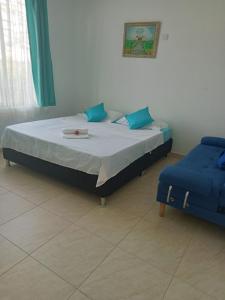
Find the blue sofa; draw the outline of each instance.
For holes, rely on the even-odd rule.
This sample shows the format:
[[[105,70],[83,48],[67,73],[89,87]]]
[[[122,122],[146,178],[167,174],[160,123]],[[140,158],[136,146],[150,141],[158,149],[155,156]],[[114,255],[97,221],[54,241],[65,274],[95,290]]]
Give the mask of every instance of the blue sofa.
[[[164,216],[166,204],[185,211],[186,212],[223,226],[225,226],[225,170],[221,170],[217,165],[217,161],[220,156],[225,150],[225,139],[213,137],[204,137],[199,145],[195,147],[192,151],[174,166],[170,166],[163,170],[160,175],[158,188],[157,199],[160,203],[160,216]]]

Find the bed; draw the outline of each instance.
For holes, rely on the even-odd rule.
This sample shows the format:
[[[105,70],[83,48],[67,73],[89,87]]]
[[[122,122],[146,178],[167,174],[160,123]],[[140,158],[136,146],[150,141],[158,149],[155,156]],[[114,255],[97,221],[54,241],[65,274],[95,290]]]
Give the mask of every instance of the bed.
[[[147,129],[131,130],[126,126],[106,121],[98,123],[88,123],[82,113],[74,116],[51,119],[13,125],[6,128],[2,138],[3,156],[9,162],[14,162],[55,177],[68,183],[94,193],[98,195],[101,199],[101,204],[105,205],[105,198],[111,194],[117,189],[135,177],[142,174],[142,172],[154,162],[166,155],[171,151],[172,143],[172,138],[161,129],[157,129],[151,130]],[[66,128],[87,128],[91,136],[87,139],[65,139],[62,135],[62,130]]]

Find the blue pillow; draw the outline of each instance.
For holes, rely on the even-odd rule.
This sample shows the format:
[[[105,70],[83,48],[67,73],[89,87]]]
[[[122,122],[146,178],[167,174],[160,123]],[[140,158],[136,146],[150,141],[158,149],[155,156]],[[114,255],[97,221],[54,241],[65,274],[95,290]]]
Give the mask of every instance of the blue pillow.
[[[224,153],[222,153],[217,161],[217,165],[220,169],[225,170],[225,151],[222,152]]]
[[[130,130],[131,129],[136,129],[141,128],[152,123],[154,120],[151,116],[149,112],[149,110],[147,106],[146,108],[139,110],[133,113],[129,114],[125,116],[128,122]]]
[[[102,103],[101,103],[97,105],[89,108],[85,111],[85,113],[87,116],[88,122],[99,122],[103,120],[107,117],[107,114],[104,108],[104,104]]]

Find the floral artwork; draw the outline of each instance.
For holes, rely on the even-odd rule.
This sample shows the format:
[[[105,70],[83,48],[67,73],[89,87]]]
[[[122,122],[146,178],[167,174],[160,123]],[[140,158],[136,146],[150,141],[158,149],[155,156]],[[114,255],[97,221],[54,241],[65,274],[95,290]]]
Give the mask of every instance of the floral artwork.
[[[127,57],[142,57],[152,58],[156,57],[159,37],[160,29],[160,22],[142,22],[138,23],[126,23],[124,33],[124,40],[123,55]]]

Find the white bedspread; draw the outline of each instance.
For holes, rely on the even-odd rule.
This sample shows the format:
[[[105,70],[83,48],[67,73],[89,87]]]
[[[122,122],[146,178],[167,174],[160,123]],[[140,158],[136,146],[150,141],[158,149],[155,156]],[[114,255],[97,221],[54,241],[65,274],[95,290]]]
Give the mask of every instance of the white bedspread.
[[[5,129],[2,140],[2,146],[5,148],[10,148],[28,155],[63,166],[82,171],[91,174],[98,175],[97,186],[101,186],[108,180],[137,159],[156,148],[163,143],[163,136],[160,130],[131,130],[127,127],[122,125],[107,122],[93,123],[88,123],[83,116],[80,114],[75,116],[58,118],[25,123],[9,126]],[[65,128],[87,128],[90,135],[89,139],[64,139],[61,131]]]

